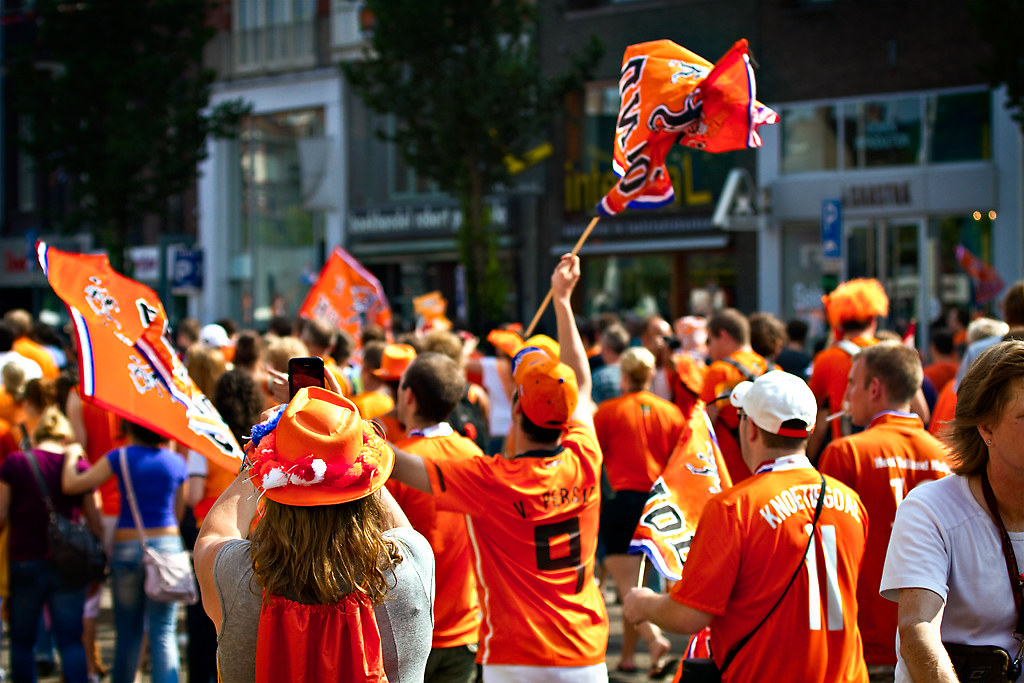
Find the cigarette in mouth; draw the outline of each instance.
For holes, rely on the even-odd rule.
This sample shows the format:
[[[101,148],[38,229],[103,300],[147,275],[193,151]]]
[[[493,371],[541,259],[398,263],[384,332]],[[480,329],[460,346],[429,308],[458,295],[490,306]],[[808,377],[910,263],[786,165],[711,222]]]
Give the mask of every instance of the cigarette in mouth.
[[[836,419],[840,418],[847,414],[845,410],[841,410],[826,417],[826,423],[830,423]]]

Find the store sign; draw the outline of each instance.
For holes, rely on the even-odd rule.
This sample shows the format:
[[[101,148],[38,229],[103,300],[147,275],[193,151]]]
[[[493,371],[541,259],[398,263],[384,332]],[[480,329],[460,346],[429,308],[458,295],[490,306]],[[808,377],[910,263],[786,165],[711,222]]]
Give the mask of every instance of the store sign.
[[[462,212],[460,208],[439,206],[427,206],[425,207],[400,207],[354,211],[349,214],[348,228],[350,235],[371,238],[379,237],[454,235],[462,223]],[[491,202],[487,205],[491,224],[503,229],[508,225],[508,211],[505,203]]]
[[[840,259],[842,255],[842,201],[837,199],[827,199],[822,202],[821,231],[822,257],[828,259]]]
[[[858,185],[850,185],[845,188],[843,202],[849,207],[865,207],[903,205],[909,205],[911,201],[910,181],[900,181]]]
[[[159,280],[160,276],[160,246],[142,246],[130,248],[128,254],[133,266],[132,272],[132,276],[134,280],[153,282]]]

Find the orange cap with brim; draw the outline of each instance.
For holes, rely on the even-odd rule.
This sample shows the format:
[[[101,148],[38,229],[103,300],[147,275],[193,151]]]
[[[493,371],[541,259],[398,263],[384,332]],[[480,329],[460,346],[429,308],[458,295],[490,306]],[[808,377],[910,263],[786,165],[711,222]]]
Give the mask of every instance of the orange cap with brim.
[[[513,362],[513,377],[516,384],[520,407],[528,419],[538,426],[552,428],[561,427],[569,421],[576,407],[578,399],[578,385],[574,371],[567,365],[550,357],[547,352],[535,347],[524,347],[516,356]]]
[[[417,355],[415,348],[406,344],[388,344],[382,352],[380,368],[373,370],[373,375],[385,381],[398,381]]]
[[[394,452],[368,421],[362,420],[351,401],[330,391],[317,387],[307,387],[299,390],[287,406],[269,421],[253,427],[253,440],[248,447],[252,482],[269,499],[283,504],[297,506],[331,505],[363,498],[377,491],[387,480],[394,466]]]

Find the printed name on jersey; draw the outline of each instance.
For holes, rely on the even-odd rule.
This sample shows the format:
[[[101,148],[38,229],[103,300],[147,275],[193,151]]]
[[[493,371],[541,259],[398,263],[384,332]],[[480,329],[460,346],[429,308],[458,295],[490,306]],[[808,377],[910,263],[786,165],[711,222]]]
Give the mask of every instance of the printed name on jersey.
[[[775,529],[790,516],[800,510],[808,510],[813,511],[816,507],[821,485],[817,484],[792,486],[782,491],[769,501],[760,511],[761,516],[771,529]],[[827,486],[823,502],[823,507],[847,513],[857,521],[861,522],[858,507],[851,496],[843,491]]]
[[[593,499],[596,487],[593,485],[584,487],[574,486],[570,488],[563,487],[543,492],[539,497],[537,508],[547,511],[571,504],[586,504]],[[526,501],[522,500],[512,503],[519,515],[524,519],[528,518],[529,514],[526,509]]]
[[[883,469],[898,468],[905,471],[909,470],[932,471],[939,471],[949,475],[951,471],[947,463],[937,460],[926,460],[920,461],[908,459],[900,457],[883,457],[879,456],[874,458],[874,469]]]

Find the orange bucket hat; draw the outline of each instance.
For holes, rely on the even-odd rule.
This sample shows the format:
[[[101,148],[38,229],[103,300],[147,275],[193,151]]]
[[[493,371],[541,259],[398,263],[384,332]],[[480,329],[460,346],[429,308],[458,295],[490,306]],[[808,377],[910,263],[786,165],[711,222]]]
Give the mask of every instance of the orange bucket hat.
[[[513,358],[513,376],[521,408],[528,419],[538,426],[552,428],[561,427],[570,420],[578,401],[578,386],[575,372],[567,365],[550,357],[547,352],[536,347],[525,347]]]
[[[407,344],[388,344],[383,351],[380,367],[372,372],[377,377],[386,381],[398,381],[406,369],[415,358],[417,354],[415,348]]]
[[[318,387],[307,387],[299,390],[290,403],[267,421],[253,427],[247,458],[251,464],[251,480],[271,501],[294,506],[330,505],[364,498],[377,491],[387,480],[394,466],[395,454],[369,422],[361,419],[355,406],[347,398]]]

